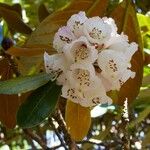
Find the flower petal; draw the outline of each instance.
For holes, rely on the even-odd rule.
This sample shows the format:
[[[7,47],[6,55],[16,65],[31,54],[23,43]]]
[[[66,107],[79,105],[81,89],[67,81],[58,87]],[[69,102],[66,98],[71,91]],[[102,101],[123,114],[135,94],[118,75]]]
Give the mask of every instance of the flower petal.
[[[105,21],[104,22],[108,24],[109,25],[110,25],[111,29],[112,33],[111,31],[111,36],[115,36],[117,33],[117,27],[113,18],[102,17],[104,18],[101,18]]]
[[[81,99],[79,96],[80,95],[78,91],[74,88],[72,87],[68,84],[64,84],[62,88],[62,97],[63,97],[72,101],[75,103],[79,103]]]
[[[85,88],[89,87],[91,82],[95,76],[95,70],[93,66],[93,65],[86,64],[82,65],[84,64],[74,64],[70,66],[70,70],[66,73],[66,76],[69,83],[74,87],[80,90],[83,88]]]
[[[132,78],[134,78],[135,74],[135,73],[130,70],[129,67],[131,66],[130,61],[129,62],[127,56],[120,52],[121,53],[108,49],[110,50],[102,51],[99,55],[98,60],[98,64],[101,70],[102,70],[101,74],[105,80],[105,81],[108,80],[112,85],[110,89],[113,90],[119,90],[122,85],[131,77]]]
[[[112,84],[114,84],[107,79],[100,73],[97,74],[97,75],[101,80],[104,87],[106,91],[107,92],[111,90],[112,90]]]
[[[108,40],[110,38],[112,30],[111,27],[106,21],[104,23],[104,20],[99,17],[94,17],[90,18],[87,20],[86,21],[84,24],[84,28],[83,29],[84,33],[87,38],[91,43],[104,44],[104,42]]]
[[[134,54],[138,49],[138,45],[134,42],[133,42],[130,44],[129,45],[126,50],[125,55],[126,56],[128,61],[131,61],[131,59]]]
[[[100,104],[107,103],[111,103],[112,100],[106,95],[106,91],[103,84],[102,83],[101,79],[96,76],[95,77],[95,78],[93,82],[91,84],[89,88],[85,89],[83,89],[86,100],[87,99],[93,102],[93,105],[99,104],[100,102]]]
[[[63,54],[61,54],[49,55],[49,54],[45,52],[44,55],[44,61],[46,72],[54,76],[54,78],[58,76],[59,73],[60,75],[60,72],[65,71],[67,68],[67,63],[64,58]]]
[[[125,47],[128,47],[129,43],[128,42],[128,37],[122,33],[121,35],[117,34],[116,35],[111,37],[107,42],[106,40],[105,47],[103,48],[107,48],[112,49],[119,52],[124,52],[125,51]]]
[[[79,37],[83,35],[83,26],[84,22],[88,19],[86,16],[85,12],[81,11],[77,14],[72,15],[70,19],[68,20],[67,25],[77,38],[78,37]]]
[[[95,46],[90,46],[90,44],[85,37],[81,36],[79,39],[75,40],[71,43],[70,44],[66,44],[66,46],[65,46],[63,51],[67,59],[72,63],[76,62],[79,63],[94,63],[98,56],[98,51],[93,47]]]
[[[62,50],[64,46],[66,43],[70,43],[74,40],[76,39],[72,32],[70,30],[67,26],[63,26],[63,27],[59,29],[57,33],[56,33],[54,37],[53,46],[59,53],[63,51]]]
[[[103,51],[100,53],[99,52],[98,59],[98,64],[100,68],[102,71],[102,75],[108,77],[110,77],[114,79],[118,78],[119,74],[123,71],[128,67],[128,63],[126,59],[126,58],[123,53],[116,52],[112,50],[108,49],[109,50]]]

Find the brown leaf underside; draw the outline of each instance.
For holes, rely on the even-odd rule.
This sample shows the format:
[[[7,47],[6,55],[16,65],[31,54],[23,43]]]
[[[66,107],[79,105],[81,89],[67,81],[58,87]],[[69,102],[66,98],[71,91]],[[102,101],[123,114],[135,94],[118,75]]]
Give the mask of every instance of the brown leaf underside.
[[[16,114],[20,104],[22,103],[25,98],[25,95],[24,95],[20,97],[17,96],[19,95],[4,95],[0,94],[0,121],[8,128],[14,128],[16,124]],[[5,59],[1,60],[0,61],[0,72],[1,80],[6,80],[12,78],[13,74],[13,72],[7,60]]]
[[[119,32],[124,32],[128,37],[130,42],[134,42],[133,41],[139,44],[139,46],[138,50],[134,55],[131,62],[132,66],[131,70],[136,72],[136,77],[133,79],[129,79],[122,87],[117,97],[114,101],[116,102],[114,103],[120,104],[122,105],[126,97],[127,97],[130,102],[134,100],[138,94],[139,92],[142,80],[143,72],[143,50],[142,43],[139,26],[138,27],[138,22],[136,17],[136,13],[134,8],[129,2],[125,2],[125,1],[119,5],[115,9],[111,14],[111,17],[114,18],[118,28]]]

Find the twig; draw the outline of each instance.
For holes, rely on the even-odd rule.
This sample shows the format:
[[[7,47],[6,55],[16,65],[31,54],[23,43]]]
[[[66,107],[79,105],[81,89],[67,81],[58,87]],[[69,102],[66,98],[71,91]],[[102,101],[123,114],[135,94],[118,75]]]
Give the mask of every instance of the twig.
[[[34,144],[33,140],[32,140],[28,135],[26,139],[27,141],[31,146],[32,148],[32,150],[36,150],[37,149],[35,145]]]
[[[66,144],[64,142],[61,136],[60,135],[60,134],[53,123],[52,117],[51,119],[49,116],[48,121],[49,123],[51,127],[52,127],[60,141],[62,145],[65,149],[66,150],[67,150]]]
[[[90,140],[85,140],[77,142],[77,144],[86,144],[87,143],[93,145],[101,146],[105,147],[106,150],[108,150],[113,147],[116,148],[117,143],[118,144],[122,145],[124,143],[120,140],[121,141],[117,140],[119,141],[108,141],[102,142],[98,140],[95,141],[95,139],[88,139]]]
[[[38,142],[38,143],[43,149],[44,150],[49,150],[49,149],[46,144],[46,143],[42,141],[42,140],[38,135],[34,133],[29,129],[23,129],[24,133],[29,136],[29,137],[37,142]]]
[[[40,126],[37,126],[36,130],[37,132],[37,136],[38,134],[45,143],[46,143],[46,137],[44,131],[43,133]],[[42,126],[42,128],[43,128],[43,127]],[[47,128],[48,128],[48,127],[47,126]]]
[[[50,148],[48,149],[50,150],[56,150],[64,145],[61,144]]]
[[[99,142],[99,143],[87,140],[83,140],[85,141],[80,141],[76,143],[79,144],[83,144],[88,143],[89,144],[102,146],[107,146],[103,143]]]
[[[75,142],[75,141],[72,140],[70,134],[68,133],[64,119],[62,116],[61,111],[58,109],[56,109],[56,111],[53,117],[58,123],[64,135],[64,139],[69,148],[69,150],[78,150],[78,148]]]

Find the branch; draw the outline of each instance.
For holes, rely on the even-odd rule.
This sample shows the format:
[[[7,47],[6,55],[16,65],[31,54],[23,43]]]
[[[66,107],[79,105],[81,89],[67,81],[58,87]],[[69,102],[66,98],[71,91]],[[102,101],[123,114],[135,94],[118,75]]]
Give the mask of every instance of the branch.
[[[66,125],[66,124],[63,117],[62,116],[61,111],[58,109],[56,109],[56,111],[53,117],[58,123],[60,127],[60,128],[62,131],[64,135],[64,139],[66,143],[69,147],[70,150],[78,150],[78,148],[74,140],[72,140],[70,135],[67,130]]]
[[[48,149],[50,150],[56,150],[64,145],[61,144],[50,148]]]
[[[23,129],[24,133],[32,139],[36,141],[43,149],[44,150],[49,150],[49,149],[46,144],[46,143],[42,141],[42,140],[38,135],[34,133],[29,129]]]
[[[77,142],[77,144],[83,144],[88,143],[89,144],[102,146],[106,146],[104,143],[100,142],[96,142],[88,140],[85,140]]]
[[[53,123],[53,122],[52,118],[48,118],[48,121],[51,127],[52,127],[60,141],[62,146],[66,149],[64,150],[67,150],[66,144],[64,142],[61,136],[60,135],[60,134]]]

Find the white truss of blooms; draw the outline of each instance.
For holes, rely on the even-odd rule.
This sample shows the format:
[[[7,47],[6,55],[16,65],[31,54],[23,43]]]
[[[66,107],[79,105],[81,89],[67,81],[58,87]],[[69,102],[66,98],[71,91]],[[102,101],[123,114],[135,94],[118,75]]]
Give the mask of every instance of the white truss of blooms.
[[[62,96],[68,99],[85,107],[89,107],[94,106],[98,104],[106,103],[110,104],[112,102],[111,98],[107,96],[107,92],[113,90],[120,90],[121,86],[130,78],[134,78],[136,74],[131,69],[131,60],[134,53],[138,50],[138,46],[135,42],[129,43],[127,36],[122,33],[120,34],[117,33],[117,27],[114,20],[112,18],[102,17],[104,18],[97,17],[87,18],[85,12],[82,11],[77,14],[72,15],[68,21],[66,26],[61,27],[55,35],[54,37],[53,46],[57,51],[59,53],[52,55],[48,55],[45,51],[44,57],[45,67],[47,73],[53,74],[53,80],[57,79],[57,84],[62,85]]]

